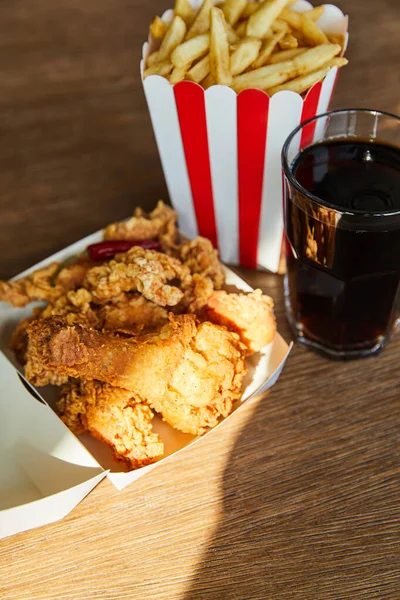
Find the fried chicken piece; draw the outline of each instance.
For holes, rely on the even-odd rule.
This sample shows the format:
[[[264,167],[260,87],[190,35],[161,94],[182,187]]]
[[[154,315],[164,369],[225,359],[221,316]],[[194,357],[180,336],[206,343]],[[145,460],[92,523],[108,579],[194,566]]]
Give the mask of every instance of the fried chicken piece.
[[[141,208],[136,208],[133,217],[126,221],[115,223],[110,225],[105,228],[103,236],[105,240],[127,240],[134,241],[150,239],[157,239],[162,245],[167,247],[175,245],[177,234],[176,222],[177,216],[176,212],[170,207],[159,200],[156,208],[149,214],[145,213]]]
[[[113,450],[116,459],[126,462],[131,470],[153,463],[164,455],[164,445],[158,434],[153,432],[151,422],[154,416],[151,410],[147,405],[136,402],[131,392],[120,388],[116,388],[98,381],[70,381],[62,389],[60,398],[57,402],[57,408],[65,424],[76,434],[81,434],[87,431],[94,437],[108,444]]]
[[[208,301],[205,311],[205,318],[216,324],[225,325],[230,331],[234,331],[239,334],[241,340],[248,349],[248,354],[253,354],[272,341],[276,332],[276,325],[273,308],[274,306],[273,300],[269,296],[263,295],[261,290],[258,289],[251,293],[231,294],[224,291],[214,291]]]
[[[188,268],[182,265],[180,261],[157,251],[144,249],[140,247],[133,247],[126,253],[117,255],[113,260],[106,264],[92,268],[87,274],[85,281],[85,286],[91,293],[94,301],[103,304],[125,292],[138,291],[147,299],[161,306],[174,306],[183,298],[183,292],[174,285],[168,285],[167,282],[178,279],[183,287],[190,285],[191,278]]]
[[[184,295],[181,301],[172,309],[175,314],[191,313],[196,314],[201,312],[206,305],[214,290],[212,281],[207,277],[203,277],[197,273],[192,276],[191,282],[184,291]]]
[[[89,291],[83,288],[76,290],[72,290],[60,297],[53,303],[44,308],[40,316],[47,319],[53,316],[64,316],[70,326],[76,323],[85,324],[91,327],[100,328],[104,325],[100,314],[91,307],[92,297]]]
[[[25,359],[26,363],[24,372],[26,379],[36,387],[42,387],[50,385],[60,386],[68,382],[69,376],[65,373],[60,373],[57,369],[46,366],[38,357],[35,351],[31,352],[32,345],[30,342],[28,336],[28,344]],[[43,320],[44,323],[47,320]]]
[[[208,239],[199,236],[193,240],[188,240],[182,243],[178,248],[179,257],[183,264],[189,269],[192,274],[196,273],[200,275],[204,278],[210,279],[215,289],[220,289],[223,285],[225,281],[225,277],[222,265],[219,260],[217,251]]]
[[[93,264],[85,259],[78,258],[74,263],[65,265],[63,268],[61,263],[55,262],[47,266],[37,270],[31,274],[18,280],[6,282],[0,280],[0,300],[11,304],[17,307],[22,307],[34,301],[46,301],[52,303],[56,301],[59,297],[69,290],[75,289],[81,286],[88,270]]]
[[[147,300],[141,294],[135,294],[130,297],[128,296],[115,303],[103,306],[100,311],[100,315],[104,329],[134,334],[152,332],[160,329],[168,320],[168,311],[164,308]]]
[[[0,280],[0,301],[9,303],[17,307],[21,307],[25,306],[31,302],[42,300],[52,302],[56,300],[63,292],[61,286],[52,285],[52,281],[59,267],[59,263],[54,263],[37,270],[31,274],[18,280],[6,282]]]
[[[29,325],[33,321],[38,318],[42,311],[42,307],[38,307],[34,309],[34,310],[32,315],[20,321],[15,329],[12,334],[11,339],[9,343],[9,347],[14,353],[19,363],[23,366],[26,362],[26,357],[28,345],[28,338],[27,329]]]
[[[209,427],[216,425],[220,416],[226,416],[232,409],[233,402],[240,397],[243,378],[246,372],[244,361],[244,349],[237,335],[209,322],[198,323],[194,315],[170,316],[170,322],[162,327],[159,333],[127,338],[122,338],[110,333],[100,332],[78,325],[69,328],[64,319],[55,317],[51,319],[35,321],[27,328],[34,359],[44,367],[75,378],[96,379],[114,386],[130,390],[137,399],[145,402],[162,415],[169,424],[182,431],[200,435]]]

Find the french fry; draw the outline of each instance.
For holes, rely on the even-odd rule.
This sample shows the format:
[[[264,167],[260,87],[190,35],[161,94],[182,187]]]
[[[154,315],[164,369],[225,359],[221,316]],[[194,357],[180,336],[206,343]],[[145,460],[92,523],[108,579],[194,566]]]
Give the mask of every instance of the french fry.
[[[252,2],[247,2],[247,3],[241,15],[241,19],[247,19],[253,14],[260,8],[260,4],[259,3],[255,1],[250,1]]]
[[[202,87],[206,90],[207,89],[213,85],[216,85],[216,82],[214,78],[210,73],[201,83]]]
[[[154,52],[149,55],[148,56],[146,60],[146,68],[154,66],[157,62],[159,62],[158,56],[158,52]]]
[[[237,34],[239,37],[243,37],[246,36],[248,22],[247,21],[243,21],[239,23],[235,30]]]
[[[181,17],[175,16],[162,42],[158,52],[158,60],[161,62],[166,60],[174,50],[183,40],[185,36],[186,32],[186,27],[185,23]]]
[[[224,14],[220,8],[212,8],[211,13],[210,46],[210,71],[217,84],[230,85],[232,81],[232,76],[230,72],[230,66],[229,45]]]
[[[303,33],[294,29],[292,29],[292,35],[296,38],[298,43],[298,47],[310,47],[310,45],[307,40]]]
[[[270,96],[279,91],[286,90],[293,91],[300,94],[311,88],[314,84],[323,79],[332,67],[342,67],[348,64],[347,58],[337,57],[330,60],[326,65],[319,69],[291,80],[281,85],[270,88],[267,92]]]
[[[271,0],[262,3],[257,11],[249,17],[247,28],[247,35],[250,37],[257,37],[262,38],[267,33],[273,22],[280,14],[285,7],[288,0]]]
[[[168,76],[171,71],[172,71],[173,67],[172,63],[170,61],[166,60],[166,61],[159,62],[152,66],[148,68],[144,71],[143,78],[145,78],[150,75],[159,75],[164,77]]]
[[[238,92],[248,88],[270,89],[280,85],[291,79],[293,79],[317,70],[324,66],[340,52],[340,46],[335,44],[324,44],[310,49],[297,56],[291,60],[269,65],[237,76],[233,80],[232,88]]]
[[[180,16],[185,22],[188,27],[193,23],[196,13],[190,4],[189,0],[175,0],[174,14]]]
[[[185,65],[181,67],[174,67],[169,77],[169,80],[171,84],[176,84],[185,79],[185,77],[189,68],[190,68],[190,63],[189,65]]]
[[[327,34],[328,39],[330,43],[336,43],[340,45],[343,51],[345,44],[345,35],[343,34]]]
[[[289,24],[285,21],[281,19],[277,19],[271,24],[271,29],[274,33],[278,32],[291,33],[291,30]]]
[[[316,23],[309,18],[303,14],[301,14],[301,31],[310,45],[316,45],[328,43],[328,39],[325,33],[320,29]]]
[[[280,15],[280,18],[286,21],[292,28],[297,30],[302,33],[309,45],[315,46],[319,44],[326,44],[329,40],[323,31],[309,18],[302,13],[298,13],[289,9],[283,9]]]
[[[186,38],[188,40],[192,38],[205,33],[209,31],[210,27],[210,16],[211,10],[213,6],[212,0],[204,0],[195,18],[195,19],[188,32]]]
[[[329,65],[321,68],[306,75],[301,76],[293,79],[281,85],[275,86],[265,91],[271,96],[280,91],[286,90],[295,92],[301,94],[310,88],[316,83],[321,80],[325,77],[330,68]]]
[[[269,64],[274,64],[292,59],[306,51],[306,50],[310,48],[293,48],[293,49],[278,51],[271,55],[269,59]]]
[[[187,73],[187,79],[199,83],[206,78],[210,71],[210,65],[209,54],[205,55],[200,61],[193,65]]]
[[[279,45],[282,51],[283,50],[289,49],[293,49],[298,47],[298,40],[291,34],[287,34],[280,40]]]
[[[293,61],[287,61],[278,64],[270,65],[236,76],[233,80],[232,87],[237,92],[250,88],[267,89],[279,85],[296,76],[296,70]]]
[[[238,34],[233,28],[232,26],[227,23],[227,31],[229,44],[234,45],[232,44],[236,44],[240,39],[240,37]]]
[[[346,58],[342,57],[336,57],[332,59],[327,63],[330,68],[334,67],[338,67],[340,68],[347,65],[349,61]]]
[[[171,55],[171,60],[175,68],[176,67],[182,67],[202,57],[208,51],[210,43],[210,35],[206,33],[190,39],[177,46]]]
[[[222,9],[227,23],[234,27],[239,20],[247,4],[247,0],[225,0],[224,4],[222,5]]]
[[[317,70],[323,66],[340,52],[341,48],[338,44],[330,44],[328,43],[311,48],[293,59],[292,61],[295,66],[295,76],[299,76]]]
[[[267,38],[264,42],[263,46],[260,53],[258,57],[254,62],[252,66],[255,69],[261,68],[263,66],[268,62],[272,54],[280,40],[285,36],[285,32],[278,32],[273,34],[270,38]]]
[[[154,39],[163,39],[169,27],[169,25],[163,21],[162,21],[160,17],[156,16],[153,20],[150,25],[150,32]]]
[[[286,22],[291,28],[299,30],[301,29],[301,18],[300,13],[296,12],[287,8],[285,8],[281,11],[280,16],[280,20],[282,20]]]
[[[254,38],[248,38],[242,40],[238,45],[236,50],[232,54],[230,60],[230,69],[232,76],[238,75],[247,69],[256,59],[259,53],[262,44],[261,40]]]
[[[304,12],[303,14],[315,22],[319,20],[322,16],[323,15],[325,10],[325,6],[324,5],[320,5]]]

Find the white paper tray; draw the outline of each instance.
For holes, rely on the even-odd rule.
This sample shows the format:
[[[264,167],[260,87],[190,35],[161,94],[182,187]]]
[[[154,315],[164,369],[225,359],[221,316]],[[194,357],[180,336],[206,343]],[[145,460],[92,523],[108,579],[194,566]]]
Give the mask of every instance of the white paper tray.
[[[165,444],[165,457],[156,463],[131,472],[124,472],[124,465],[114,460],[111,449],[87,434],[77,437],[71,433],[52,410],[59,390],[50,386],[33,391],[45,404],[34,398],[22,383],[18,371],[20,367],[8,346],[11,333],[19,321],[32,313],[33,304],[23,308],[16,308],[0,302],[0,486],[0,537],[53,521],[65,515],[106,475],[119,490],[151,471],[173,455],[201,439],[175,430],[156,416],[153,422],[154,430],[160,434]],[[291,349],[278,333],[274,342],[248,360],[249,373],[246,378],[242,400],[235,403],[233,412],[239,409],[243,402],[268,389],[276,383]],[[103,239],[101,230],[68,247],[20,274],[18,278],[54,261],[62,261],[69,256],[80,253],[89,245]],[[227,284],[248,292],[252,289],[230,269],[226,269]],[[223,426],[224,418],[218,426]]]

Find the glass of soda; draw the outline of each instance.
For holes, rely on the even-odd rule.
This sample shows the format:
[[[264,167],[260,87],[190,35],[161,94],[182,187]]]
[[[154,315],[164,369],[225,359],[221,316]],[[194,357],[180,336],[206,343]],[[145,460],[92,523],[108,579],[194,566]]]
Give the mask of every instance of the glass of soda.
[[[366,356],[378,352],[387,342],[400,320],[400,117],[372,110],[349,109],[334,111],[318,116],[302,124],[291,133],[283,147],[282,162],[285,179],[284,203],[286,271],[284,284],[287,317],[298,341],[334,358],[343,359]]]

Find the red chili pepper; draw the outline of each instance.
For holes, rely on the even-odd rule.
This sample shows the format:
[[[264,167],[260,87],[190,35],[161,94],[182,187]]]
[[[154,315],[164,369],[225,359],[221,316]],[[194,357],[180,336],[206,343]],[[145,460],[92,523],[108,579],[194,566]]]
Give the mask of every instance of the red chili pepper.
[[[89,245],[87,249],[89,258],[94,262],[99,262],[113,258],[117,254],[126,252],[134,246],[138,246],[145,249],[156,250],[160,250],[161,246],[159,242],[155,240],[148,239],[148,240],[131,241],[127,240],[112,240],[100,242],[95,244]]]

